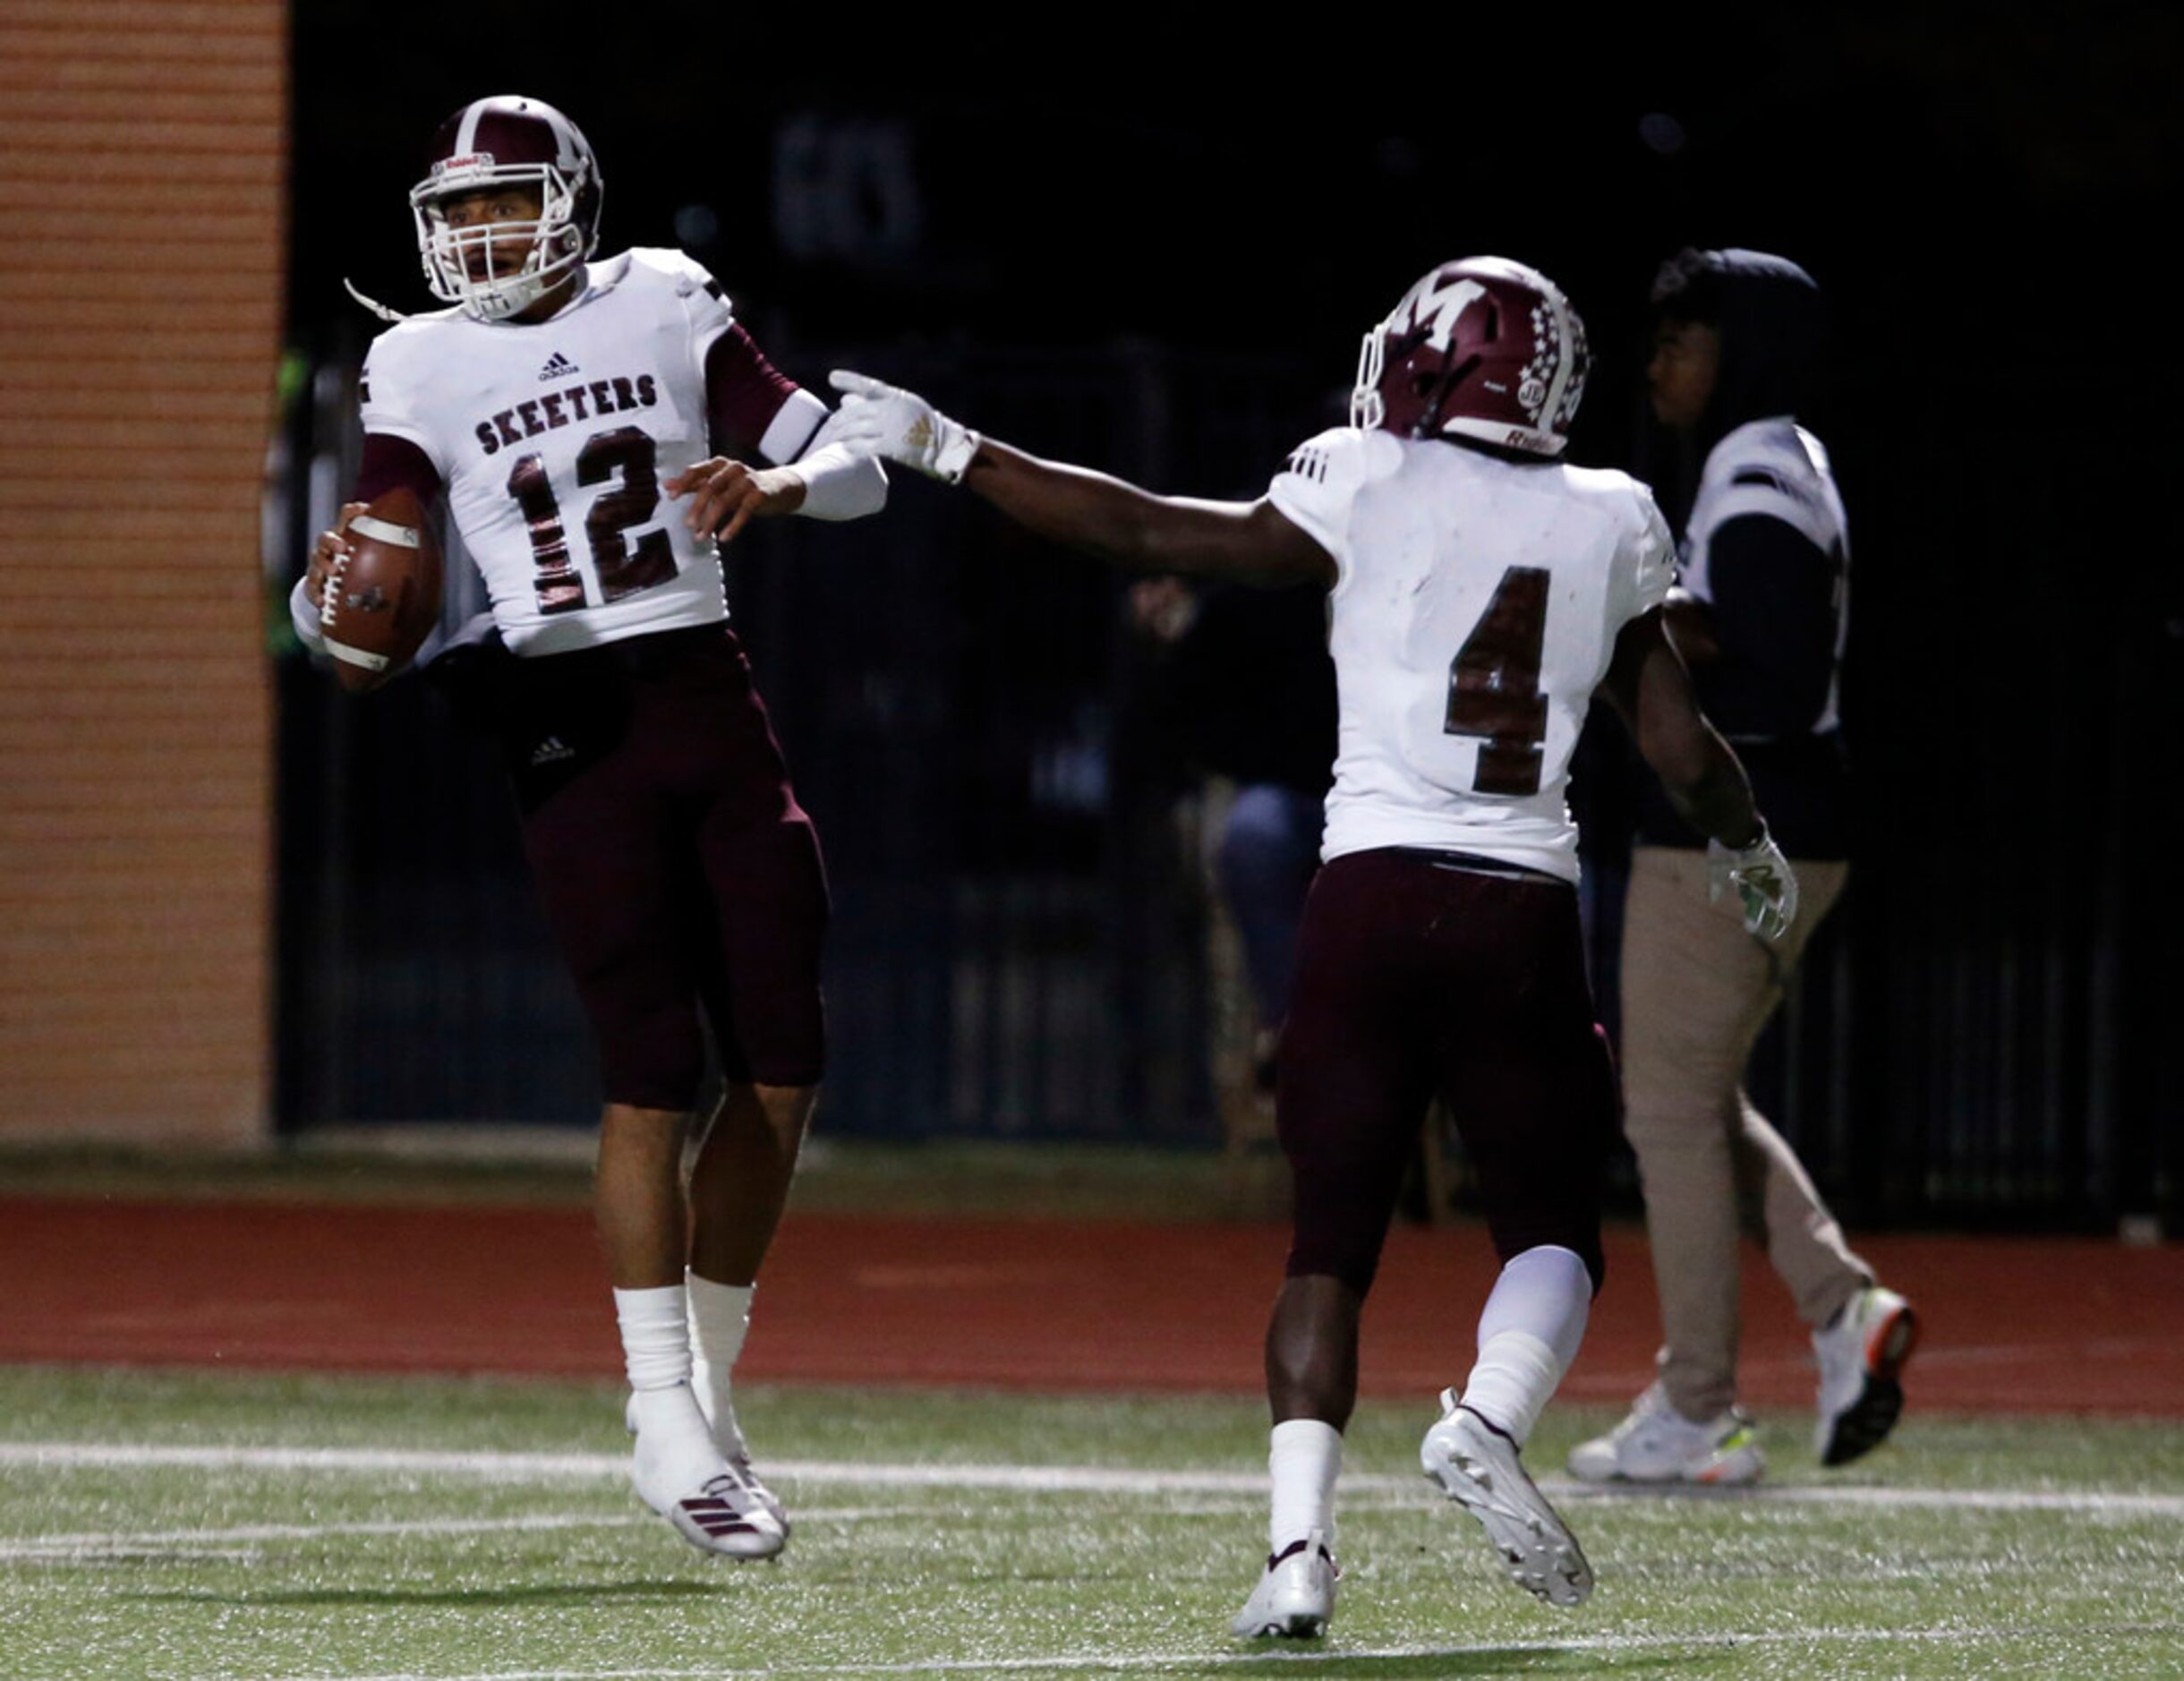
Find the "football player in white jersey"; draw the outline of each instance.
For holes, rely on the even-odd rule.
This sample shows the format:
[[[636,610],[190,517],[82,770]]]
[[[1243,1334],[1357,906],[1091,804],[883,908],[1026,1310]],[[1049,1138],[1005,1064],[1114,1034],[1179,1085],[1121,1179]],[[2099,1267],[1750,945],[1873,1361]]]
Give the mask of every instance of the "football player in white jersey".
[[[594,1199],[630,1378],[637,1492],[695,1547],[735,1558],[777,1554],[789,1533],[786,1514],[752,1469],[729,1391],[757,1271],[779,1218],[824,1063],[819,957],[829,906],[821,858],[727,618],[719,544],[755,516],[856,518],[883,505],[883,470],[820,439],[831,411],[769,366],[709,273],[678,251],[638,249],[594,261],[603,189],[597,160],[576,124],[542,101],[509,95],[471,102],[443,124],[412,200],[427,284],[450,308],[396,321],[370,348],[360,390],[364,438],[358,482],[341,525],[397,486],[446,506],[489,590],[491,627],[441,656],[435,672],[499,737],[548,916],[598,1038],[606,1089]],[[711,1038],[729,1081],[684,1188],[682,1154]],[[339,529],[322,535],[294,601],[298,632],[314,644],[323,577],[347,542]],[[750,451],[773,465],[754,470],[715,448]]]
[[[1642,807],[1624,923],[1622,1054],[1627,1132],[1640,1166],[1663,1333],[1657,1378],[1612,1432],[1579,1446],[1568,1463],[1579,1478],[1657,1485],[1750,1483],[1764,1473],[1761,1444],[1736,1402],[1742,1233],[1757,1238],[1810,1330],[1820,1375],[1814,1449],[1824,1465],[1847,1463],[1880,1444],[1901,1412],[1901,1373],[1918,1336],[1915,1312],[1853,1250],[1790,1147],[1743,1090],[1744,1066],[1812,934],[1845,886],[1851,819],[1838,692],[1847,616],[1849,542],[1845,508],[1822,442],[1800,423],[1825,355],[1822,298],[1809,274],[1780,256],[1736,249],[1684,252],[1664,267],[1654,286],[1650,471],[1683,528],[1680,584],[1666,612],[1706,709],[1736,748],[1803,887],[1804,913],[1787,940],[1761,950],[1734,923],[1688,893],[1704,844],[1660,799]]]
[[[1086,470],[1043,462],[965,429],[917,396],[841,372],[840,440],[973,490],[1028,527],[1130,568],[1327,589],[1340,708],[1339,745],[1320,871],[1308,900],[1276,1089],[1278,1131],[1295,1180],[1293,1245],[1267,1336],[1272,1504],[1267,1566],[1233,1626],[1239,1636],[1318,1634],[1335,1601],[1333,1489],[1355,1392],[1359,1311],[1373,1279],[1406,1160],[1431,1095],[1445,1096],[1476,1164],[1503,1271],[1479,1322],[1475,1361],[1420,1447],[1425,1472],[1477,1517],[1518,1583],[1558,1606],[1582,1602],[1593,1581],[1575,1539],[1527,1477],[1517,1455],[1576,1349],[1600,1275],[1600,1173],[1617,1127],[1614,1073],[1593,1013],[1579,943],[1574,831],[1563,798],[1570,751],[1595,690],[1616,704],[1687,819],[1719,842],[1718,891],[1734,886],[1753,926],[1776,933],[1794,913],[1794,882],[1757,815],[1738,763],[1702,716],[1660,618],[1673,559],[1668,533],[1644,489],[1619,473],[1574,468],[1558,461],[1586,374],[1583,328],[1560,290],[1529,267],[1489,257],[1445,265],[1422,278],[1366,339],[1350,424],[1303,444],[1260,500],[1244,505],[1160,497]]]

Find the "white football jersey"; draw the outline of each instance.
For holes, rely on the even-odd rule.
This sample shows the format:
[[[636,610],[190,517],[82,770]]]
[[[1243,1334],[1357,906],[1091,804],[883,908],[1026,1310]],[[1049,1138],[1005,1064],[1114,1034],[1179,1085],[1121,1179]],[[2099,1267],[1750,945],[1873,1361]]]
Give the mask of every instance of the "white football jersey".
[[[1757,516],[1784,521],[1838,564],[1835,650],[1837,667],[1821,717],[1813,724],[1813,734],[1824,734],[1838,726],[1840,666],[1847,637],[1849,552],[1847,516],[1824,445],[1787,415],[1750,422],[1728,432],[1707,456],[1688,524],[1682,557],[1681,584],[1693,596],[1712,603],[1710,545],[1713,533],[1732,519]],[[1769,738],[1736,735],[1736,741]]]
[[[378,337],[366,357],[361,397],[363,430],[408,439],[430,457],[445,484],[451,519],[482,576],[497,625],[510,648],[527,656],[559,653],[664,629],[717,622],[728,612],[717,544],[690,533],[660,482],[709,456],[706,353],[732,323],[731,306],[704,269],[678,251],[639,249],[588,267],[586,291],[548,322],[479,321],[455,309],[415,317]],[[798,414],[790,456],[813,431],[814,416]],[[825,414],[817,398],[798,392],[799,405]]]
[[[1326,548],[1339,567],[1329,607],[1340,707],[1339,747],[1322,850],[1323,859],[1371,848],[1408,846],[1474,853],[1575,880],[1577,832],[1565,801],[1569,757],[1624,624],[1662,602],[1672,582],[1673,541],[1647,490],[1625,474],[1545,462],[1520,465],[1453,444],[1340,427],[1301,446],[1268,490],[1274,506]]]

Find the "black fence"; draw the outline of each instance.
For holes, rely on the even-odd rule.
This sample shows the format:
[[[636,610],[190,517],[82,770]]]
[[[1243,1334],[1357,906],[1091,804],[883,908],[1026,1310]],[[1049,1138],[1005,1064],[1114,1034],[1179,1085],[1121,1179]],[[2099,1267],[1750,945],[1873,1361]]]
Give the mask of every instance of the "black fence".
[[[1953,405],[1837,442],[1856,545],[1848,720],[1864,791],[1864,841],[1849,892],[1756,1065],[1754,1088],[1848,1218],[2084,1225],[2178,1211],[2179,1079],[2163,1040],[2175,1015],[2178,909],[2162,878],[2184,851],[2176,798],[2183,636],[2173,584],[2113,554],[2124,525],[2073,499],[2111,466],[2129,418],[2095,438],[2062,400],[2031,410],[2004,454],[1958,424]],[[849,528],[778,521],[749,532],[730,563],[730,603],[826,850],[837,908],[828,986],[834,1050],[825,1121],[834,1133],[1210,1142],[1218,1135],[1207,1066],[1207,910],[1192,804],[1131,762],[1134,652],[1118,577],[1021,536],[974,502],[901,475],[885,516]],[[531,903],[508,799],[486,750],[456,733],[415,681],[357,703],[294,656],[282,662],[281,1118],[292,1129],[332,1121],[590,1121],[596,1100],[584,1026]],[[1012,353],[954,345],[796,354],[790,366],[859,365],[912,382],[1001,435],[1176,491],[1251,496],[1292,443],[1329,422],[1347,368],[1276,357],[1219,359],[1124,342],[1082,354]],[[295,404],[268,520],[295,556],[333,507],[354,444],[348,375],[337,357]],[[1617,862],[1608,834],[1592,837],[1601,981],[1612,981]],[[1845,412],[1886,397],[1878,376],[1852,370]]]

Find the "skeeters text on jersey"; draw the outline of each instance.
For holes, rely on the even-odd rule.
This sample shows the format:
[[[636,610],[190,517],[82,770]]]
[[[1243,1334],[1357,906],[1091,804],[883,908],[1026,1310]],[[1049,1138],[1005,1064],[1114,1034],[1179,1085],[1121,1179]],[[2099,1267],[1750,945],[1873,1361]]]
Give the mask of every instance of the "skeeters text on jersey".
[[[1621,627],[1662,602],[1672,582],[1673,542],[1648,491],[1624,474],[1544,462],[1522,464],[1447,443],[1338,427],[1301,445],[1268,490],[1274,506],[1327,550],[1339,568],[1329,607],[1341,719],[1335,785],[1328,798],[1323,858],[1391,845],[1468,851],[1576,880],[1576,832],[1565,801],[1569,761],[1594,690],[1606,674]]]

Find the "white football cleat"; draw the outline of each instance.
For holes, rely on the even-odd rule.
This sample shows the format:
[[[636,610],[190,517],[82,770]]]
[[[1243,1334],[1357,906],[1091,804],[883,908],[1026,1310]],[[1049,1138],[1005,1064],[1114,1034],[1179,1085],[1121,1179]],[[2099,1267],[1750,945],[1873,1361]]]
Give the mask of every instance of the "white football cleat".
[[[1740,1486],[1757,1482],[1764,1472],[1765,1459],[1748,1417],[1734,1407],[1710,1421],[1693,1421],[1675,1412],[1658,1381],[1637,1397],[1629,1414],[1607,1435],[1586,1441],[1571,1451],[1566,1463],[1571,1475],[1588,1482],[1625,1481],[1658,1485]]]
[[[729,1464],[748,1494],[772,1520],[780,1531],[784,1544],[792,1532],[792,1526],[782,1503],[757,1474],[748,1453],[727,1454]]]
[[[639,1497],[695,1548],[735,1559],[769,1558],[780,1553],[787,1540],[786,1529],[748,1479],[721,1454],[687,1384],[670,1390],[649,1392],[640,1429],[638,1397],[633,1395],[624,1416],[636,1438],[634,1479]]]
[[[1278,1637],[1310,1638],[1323,1635],[1333,1612],[1339,1570],[1326,1542],[1325,1532],[1315,1530],[1278,1554],[1269,1555],[1267,1570],[1231,1626],[1233,1634],[1241,1638]]]
[[[758,1476],[743,1438],[732,1421],[724,1432],[706,1407],[704,1391],[695,1391],[699,1408],[714,1444],[751,1497],[762,1506],[780,1529],[784,1543],[793,1532],[793,1527],[782,1502]],[[625,1425],[631,1436],[637,1433],[636,1395],[632,1395],[626,1404]]]
[[[1442,1392],[1443,1417],[1425,1434],[1420,1455],[1424,1473],[1480,1523],[1514,1581],[1527,1591],[1557,1606],[1575,1607],[1592,1592],[1594,1577],[1575,1538],[1525,1472],[1513,1439],[1461,1404],[1456,1389]]]
[[[1901,1295],[1880,1286],[1867,1286],[1854,1295],[1826,1328],[1814,1333],[1812,1339],[1819,1371],[1815,1449],[1822,1465],[1834,1466],[1853,1462],[1878,1446],[1892,1430],[1904,1404],[1899,1376],[1915,1346],[1920,1327],[1913,1306]]]

